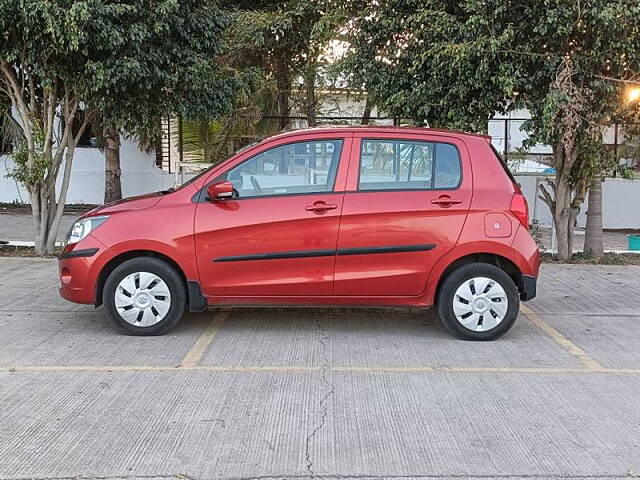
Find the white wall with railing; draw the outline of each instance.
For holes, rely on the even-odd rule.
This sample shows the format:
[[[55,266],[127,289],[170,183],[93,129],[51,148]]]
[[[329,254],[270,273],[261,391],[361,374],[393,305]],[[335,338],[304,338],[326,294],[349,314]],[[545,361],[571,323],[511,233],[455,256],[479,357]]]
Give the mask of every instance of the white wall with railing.
[[[640,180],[628,180],[617,178],[607,178],[603,185],[603,228],[608,229],[640,229],[640,184]],[[517,175],[516,180],[520,185],[528,202],[531,220],[537,220],[541,226],[552,226],[552,216],[547,206],[538,196],[539,184],[545,184],[547,179],[552,177],[529,175]],[[577,218],[577,226],[581,228],[585,226],[587,213],[588,197],[587,197]]]
[[[151,153],[141,152],[135,142],[123,140],[120,153],[121,158],[122,182],[123,196],[130,196],[162,190],[174,185],[175,181],[175,176],[155,167],[155,156]],[[66,204],[102,204],[104,199],[105,177],[105,164],[104,153],[94,147],[82,147],[77,149],[73,163],[69,189]],[[13,160],[8,156],[0,156],[0,203],[7,203],[15,202],[24,203],[29,203],[29,196],[25,189],[12,178],[7,176],[9,172],[13,170]],[[60,174],[57,185],[59,191],[62,178]]]
[[[123,139],[121,150],[121,159],[123,195],[127,197],[162,190],[185,181],[207,165],[201,164],[178,164],[175,172],[169,173],[155,166],[155,154],[141,152],[135,142]],[[90,147],[77,148],[72,171],[71,182],[67,198],[68,204],[101,204],[104,198],[105,168],[104,154],[96,148]],[[614,229],[640,229],[640,180],[607,179],[603,186],[603,219],[605,228]],[[506,115],[497,115],[489,123],[489,132],[493,138],[492,142],[499,152],[503,152],[506,145],[511,152],[522,146],[527,134],[521,130],[521,125],[529,115],[527,111],[516,111]],[[518,180],[529,203],[531,219],[537,219],[542,226],[551,226],[551,215],[546,205],[537,197],[538,185],[546,180],[544,175],[537,174],[517,175]],[[0,203],[29,203],[28,193],[11,178],[6,175],[14,168],[10,156],[0,156]],[[550,154],[550,147],[537,144],[532,150],[539,155]],[[586,219],[586,201],[578,217],[578,226],[584,226]],[[607,138],[614,134],[607,130],[603,137]],[[538,168],[527,169],[533,172]]]

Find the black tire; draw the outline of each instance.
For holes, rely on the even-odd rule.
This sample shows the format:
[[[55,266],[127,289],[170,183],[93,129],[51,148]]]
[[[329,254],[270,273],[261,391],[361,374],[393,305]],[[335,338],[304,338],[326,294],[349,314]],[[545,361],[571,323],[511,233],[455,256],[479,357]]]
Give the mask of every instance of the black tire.
[[[185,310],[186,302],[186,290],[183,280],[177,271],[171,266],[159,259],[151,257],[138,257],[123,262],[112,271],[106,280],[103,291],[103,302],[110,318],[118,327],[130,335],[145,336],[162,335],[174,327],[181,319]],[[120,282],[129,275],[137,272],[148,272],[157,276],[165,282],[170,292],[170,306],[164,317],[156,324],[146,327],[136,326],[128,322],[119,314],[115,304],[115,293]]]
[[[517,288],[511,277],[499,268],[493,265],[482,263],[474,263],[461,266],[449,274],[441,285],[438,296],[437,303],[439,317],[442,324],[451,334],[466,340],[494,340],[505,334],[512,326],[518,316],[519,306],[519,297]],[[505,291],[508,303],[506,314],[499,324],[488,331],[475,331],[466,327],[459,322],[454,312],[454,296],[459,287],[466,281],[478,277],[486,277],[498,283]]]

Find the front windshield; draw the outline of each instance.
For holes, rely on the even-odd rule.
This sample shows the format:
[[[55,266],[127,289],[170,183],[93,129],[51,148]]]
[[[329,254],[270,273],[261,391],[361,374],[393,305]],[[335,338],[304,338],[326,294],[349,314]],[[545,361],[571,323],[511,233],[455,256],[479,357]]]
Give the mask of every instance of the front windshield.
[[[229,157],[202,170],[192,177],[181,184],[176,184],[174,190],[178,190],[183,188],[193,183],[197,180],[203,176],[207,174],[214,168],[226,161],[230,158],[239,154],[259,143],[260,142],[254,142],[249,144],[235,152],[234,154]]]

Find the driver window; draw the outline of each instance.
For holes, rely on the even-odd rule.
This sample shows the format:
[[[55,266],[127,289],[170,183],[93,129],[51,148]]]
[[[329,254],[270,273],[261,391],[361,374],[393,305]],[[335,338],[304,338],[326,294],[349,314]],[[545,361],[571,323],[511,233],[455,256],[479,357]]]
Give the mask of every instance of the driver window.
[[[293,194],[328,192],[332,190],[334,186],[342,144],[342,140],[320,140],[294,143],[280,146],[270,149],[257,155],[228,171],[224,178],[233,183],[240,198]]]

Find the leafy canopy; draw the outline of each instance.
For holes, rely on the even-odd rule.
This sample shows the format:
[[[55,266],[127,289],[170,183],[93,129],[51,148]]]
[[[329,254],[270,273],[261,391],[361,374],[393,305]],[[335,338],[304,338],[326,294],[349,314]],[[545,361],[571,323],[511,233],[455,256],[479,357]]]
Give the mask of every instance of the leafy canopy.
[[[640,48],[640,2],[628,0],[468,0],[460,2],[443,0],[382,0],[378,2],[352,0],[348,5],[356,15],[351,32],[352,51],[345,61],[345,69],[354,81],[364,83],[377,103],[393,114],[428,122],[435,126],[451,126],[480,131],[486,129],[486,120],[495,112],[525,106],[533,111],[534,119],[530,126],[537,139],[551,143],[557,132],[551,127],[558,109],[567,96],[554,88],[554,82],[563,62],[571,62],[571,79],[588,98],[588,122],[597,121],[618,111],[620,84],[602,77],[630,78],[639,72]]]
[[[40,88],[62,84],[72,87],[74,94],[82,97],[83,106],[101,111],[108,120],[129,132],[153,128],[159,114],[181,113],[189,117],[214,116],[222,114],[231,109],[234,91],[245,80],[234,71],[224,68],[216,61],[223,48],[222,35],[230,20],[214,3],[204,0],[166,0],[151,2],[143,0],[114,1],[80,0],[0,0],[0,57],[12,64],[17,72],[30,70]]]

